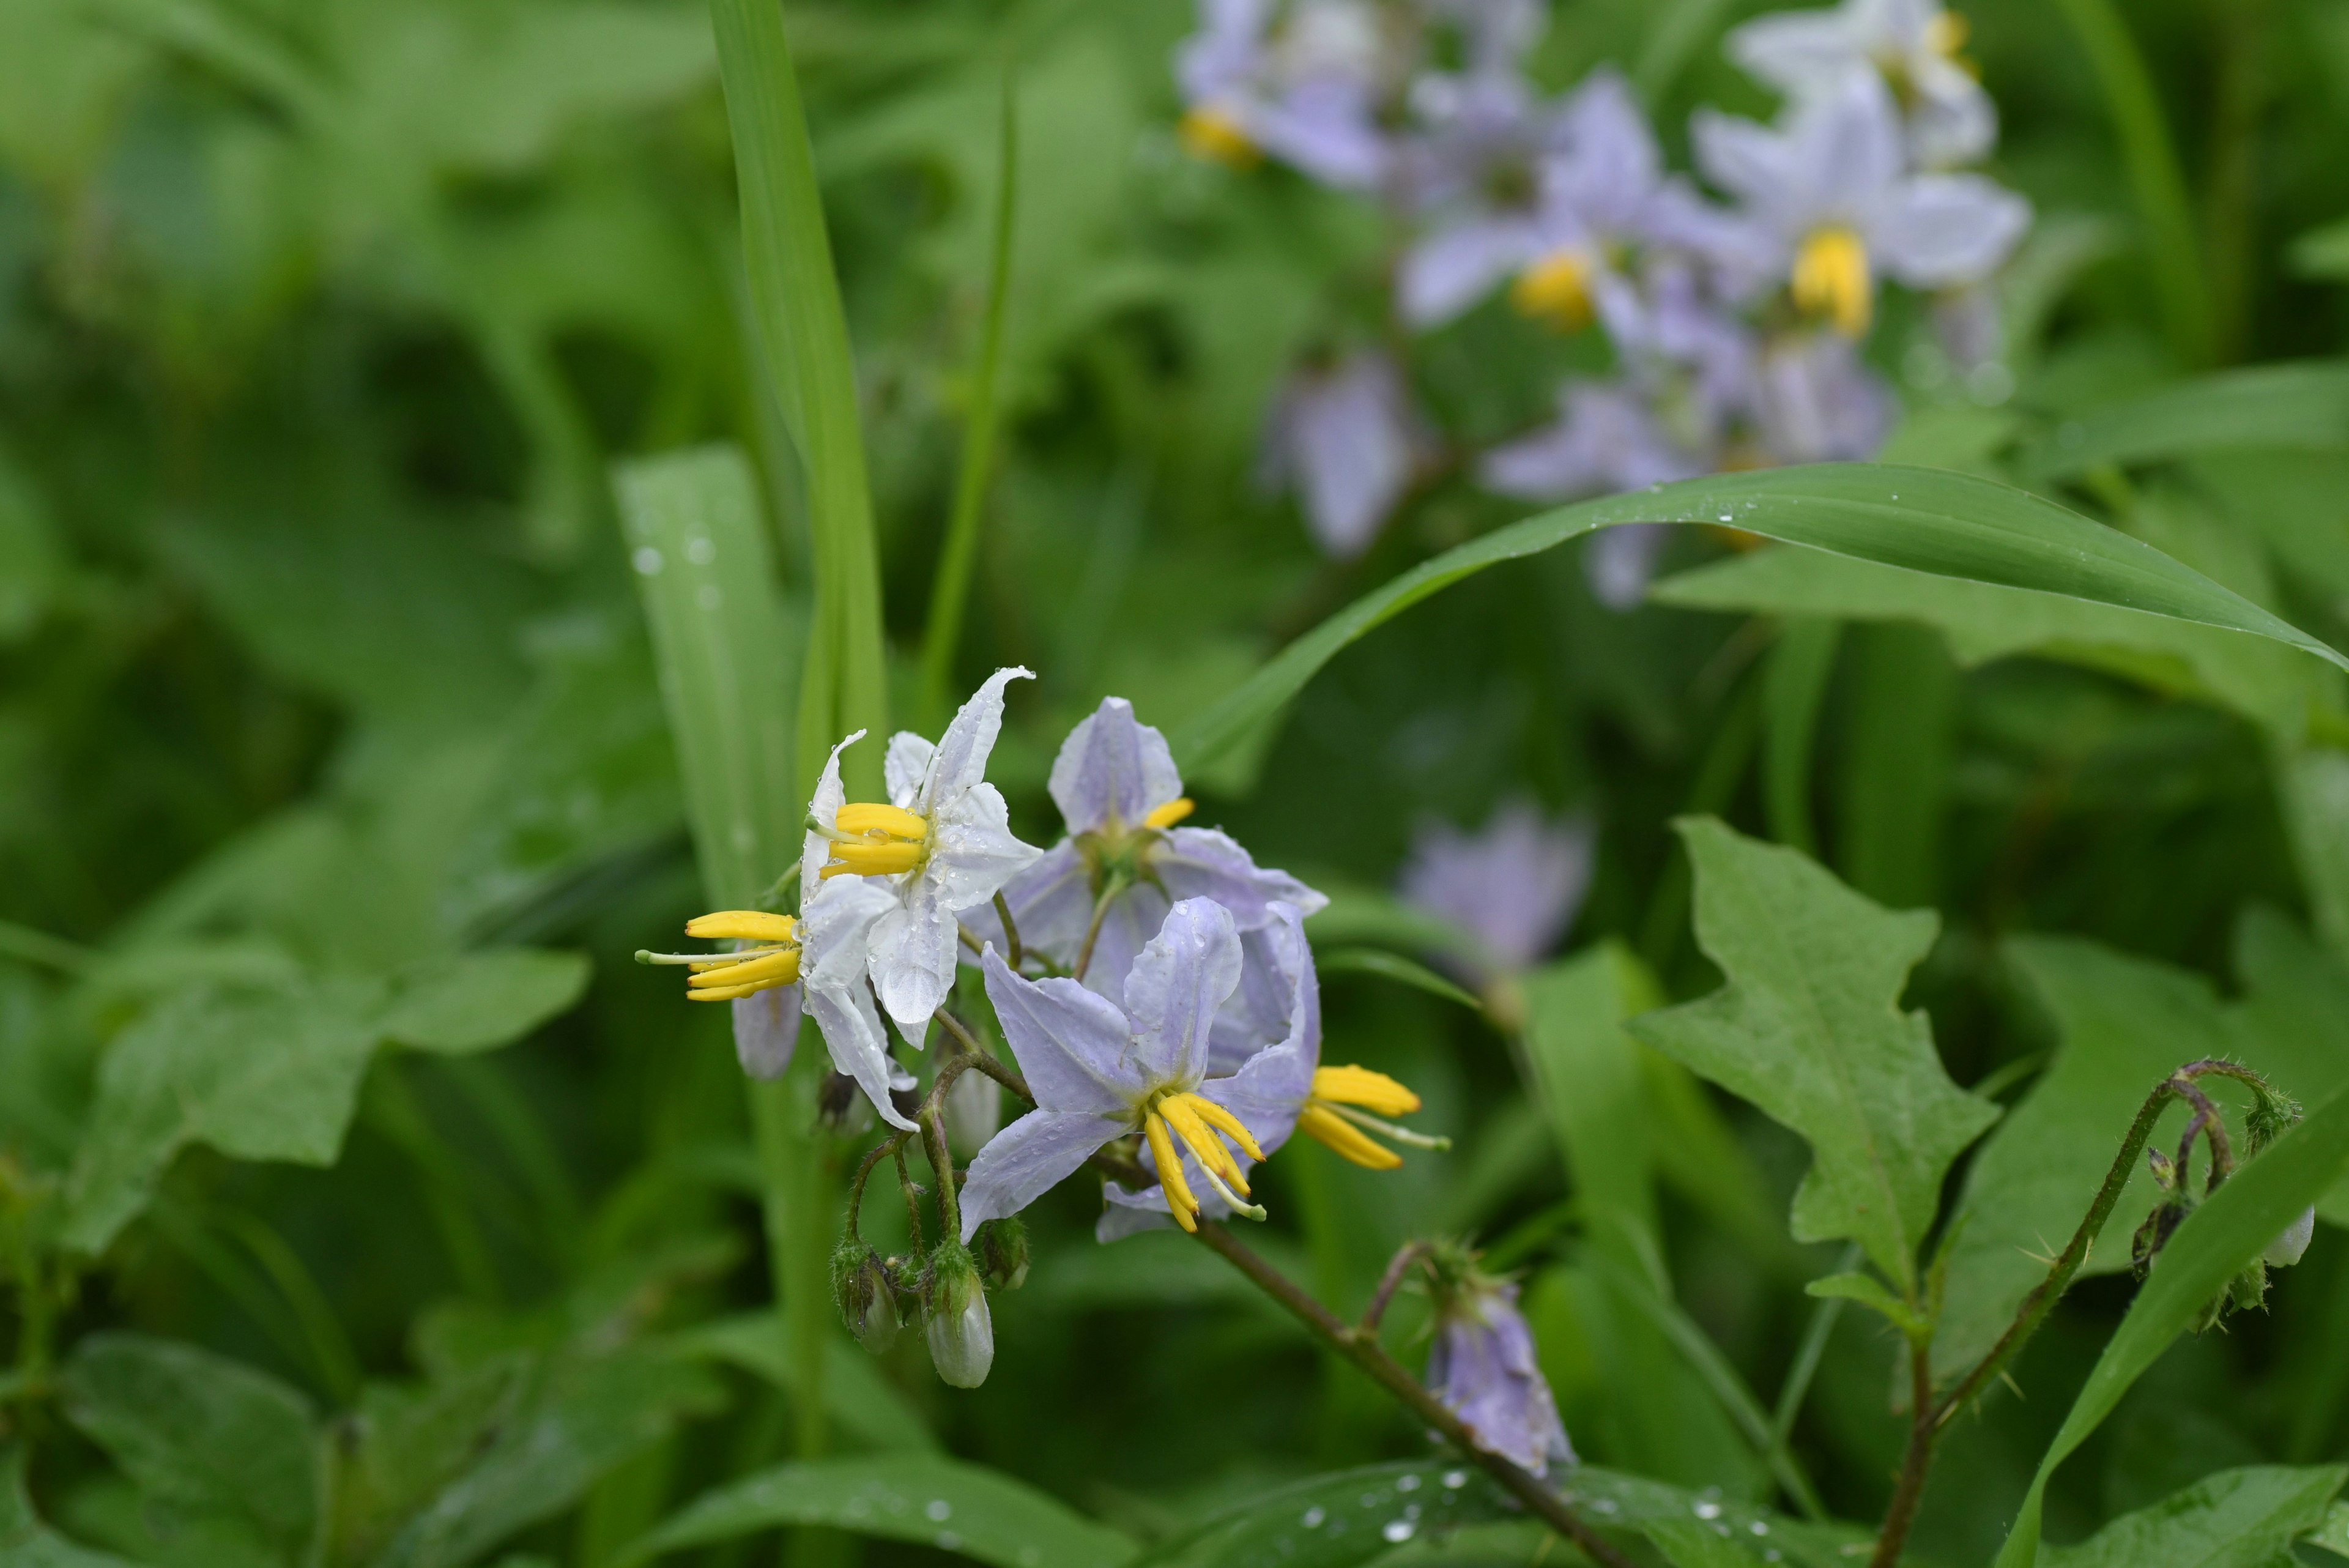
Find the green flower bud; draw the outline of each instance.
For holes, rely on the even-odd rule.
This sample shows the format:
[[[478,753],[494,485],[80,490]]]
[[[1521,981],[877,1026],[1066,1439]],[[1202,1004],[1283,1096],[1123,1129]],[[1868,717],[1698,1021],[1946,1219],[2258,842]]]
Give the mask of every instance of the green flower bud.
[[[983,1384],[991,1367],[994,1352],[991,1319],[978,1267],[968,1251],[957,1241],[941,1242],[932,1253],[924,1282],[925,1332],[934,1365],[943,1381],[958,1387],[976,1387]]]
[[[870,1246],[854,1239],[844,1239],[833,1257],[833,1281],[835,1302],[845,1325],[867,1351],[877,1355],[887,1351],[895,1340],[901,1324],[887,1268]]]
[[[1030,1247],[1023,1222],[1015,1216],[1005,1216],[982,1223],[974,1240],[978,1262],[986,1279],[999,1289],[1018,1290],[1027,1277],[1030,1259]]]

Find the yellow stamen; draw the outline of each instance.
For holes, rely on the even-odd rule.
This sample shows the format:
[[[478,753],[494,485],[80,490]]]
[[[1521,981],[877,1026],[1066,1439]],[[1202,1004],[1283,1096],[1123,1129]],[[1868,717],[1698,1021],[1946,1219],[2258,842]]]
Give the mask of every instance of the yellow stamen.
[[[791,916],[755,910],[726,910],[703,915],[687,922],[686,934],[701,939],[737,939],[768,942],[785,942],[792,940],[796,922]]]
[[[1384,1116],[1415,1112],[1422,1107],[1421,1096],[1388,1075],[1355,1065],[1318,1067],[1311,1085],[1312,1099],[1361,1106]]]
[[[1856,338],[1866,334],[1872,316],[1873,284],[1866,244],[1852,229],[1832,226],[1814,232],[1800,246],[1791,273],[1790,292],[1798,309],[1827,317],[1845,336]]]
[[[1243,169],[1251,167],[1262,158],[1260,150],[1233,113],[1215,106],[1202,105],[1190,109],[1182,119],[1178,133],[1185,149],[1195,157]]]
[[[688,1000],[695,1002],[730,1002],[771,988],[754,984],[725,987],[707,990],[688,991]]]
[[[893,875],[913,869],[922,859],[922,845],[889,840],[882,843],[834,843],[832,860],[821,869],[820,877],[826,880],[837,875]]]
[[[926,819],[912,812],[890,805],[874,803],[851,803],[840,806],[835,818],[836,828],[841,833],[854,836],[879,834],[903,839],[920,841],[927,836],[929,825]]]
[[[1403,1164],[1402,1158],[1380,1145],[1327,1108],[1309,1103],[1298,1116],[1297,1128],[1351,1162],[1373,1169],[1394,1169]]]
[[[692,990],[750,988],[792,984],[798,979],[801,966],[801,951],[796,948],[758,956],[747,961],[689,975],[688,984]]]
[[[1180,1160],[1164,1120],[1154,1110],[1145,1116],[1143,1131],[1154,1157],[1170,1214],[1185,1231],[1195,1232],[1198,1205],[1183,1176]]]
[[[1144,817],[1144,825],[1150,828],[1163,830],[1172,826],[1191,815],[1195,809],[1195,804],[1189,797],[1178,797],[1154,809]]]
[[[1522,316],[1547,322],[1563,331],[1575,331],[1589,324],[1594,313],[1588,286],[1593,266],[1587,252],[1572,246],[1557,249],[1533,263],[1518,275],[1510,290],[1511,304]]]
[[[1158,1111],[1174,1133],[1188,1147],[1210,1178],[1219,1177],[1245,1194],[1249,1189],[1231,1152],[1200,1116],[1197,1106],[1206,1103],[1198,1096],[1185,1094],[1169,1096],[1159,1104]]]
[[[1928,21],[1925,37],[1928,48],[1954,61],[1969,37],[1969,23],[1963,16],[1951,11],[1941,11]]]
[[[1243,1122],[1224,1106],[1201,1096],[1185,1096],[1195,1112],[1209,1124],[1228,1136],[1255,1160],[1260,1161],[1267,1158],[1254,1136]]]

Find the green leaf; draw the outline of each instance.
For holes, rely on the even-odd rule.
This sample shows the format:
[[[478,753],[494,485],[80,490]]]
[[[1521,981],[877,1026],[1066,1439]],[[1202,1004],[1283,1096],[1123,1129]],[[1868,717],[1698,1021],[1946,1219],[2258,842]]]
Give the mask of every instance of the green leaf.
[[[2029,1094],[1986,1141],[1969,1171],[1958,1211],[1962,1225],[1950,1249],[1944,1303],[1933,1352],[1937,1375],[1955,1376],[1986,1354],[2078,1228],[2144,1100],[2178,1066],[2230,1052],[2235,1039],[2210,985],[2202,977],[2075,939],[2023,937],[2009,943],[2008,956],[2054,1016],[2059,1042],[2052,1061]],[[2150,1175],[2137,1168],[2079,1272],[2085,1275],[2117,1272],[2130,1265],[2128,1240],[2157,1198]]]
[[[380,1023],[388,1038],[412,1048],[448,1054],[464,1054],[492,1048],[520,1038],[572,1006],[585,989],[591,970],[585,955],[572,952],[515,948],[458,955],[402,981]]]
[[[54,521],[30,481],[0,452],[0,644],[20,638],[35,628],[65,577],[65,566]]]
[[[0,1568],[137,1568],[133,1564],[115,1555],[85,1548],[51,1530],[36,1514],[25,1487],[26,1451],[20,1443],[0,1448]]]
[[[2077,1546],[2048,1549],[2044,1559],[2050,1568],[2276,1568],[2292,1562],[2292,1542],[2323,1526],[2334,1496],[2349,1476],[2349,1468],[2255,1467],[2220,1471],[2153,1506],[2117,1518]]]
[[[96,1104],[67,1188],[63,1241],[84,1252],[100,1252],[143,1205],[163,1170],[184,1145],[201,1141],[233,1158],[326,1166],[336,1161],[355,1106],[359,1084],[378,1039],[379,983],[338,978],[281,992],[232,992],[206,987],[169,996],[113,1041],[98,1070]]]
[[[874,732],[875,740],[843,759],[850,798],[880,799],[880,733],[885,731],[887,701],[881,591],[854,370],[808,132],[780,6],[757,0],[709,0],[740,187],[744,266],[771,384],[805,473],[816,595],[796,732],[799,755],[792,796],[804,801],[831,745],[858,727]]]
[[[1770,1560],[1762,1556],[1763,1543],[1758,1541],[1750,1546],[1733,1534],[1724,1536],[1707,1524],[1692,1519],[1656,1521],[1644,1526],[1644,1534],[1662,1552],[1672,1568],[1753,1568]]]
[[[2335,953],[2349,955],[2349,755],[2337,751],[2313,749],[2278,758],[2275,766],[2277,795],[2299,873],[2318,931]]]
[[[1483,1012],[1484,1004],[1476,996],[1452,981],[1413,960],[1381,949],[1353,947],[1315,952],[1316,970],[1323,976],[1337,973],[1358,973],[1380,976],[1455,1002],[1473,1011]]]
[[[1318,1476],[1251,1498],[1143,1554],[1130,1568],[1345,1568],[1382,1557],[1405,1542],[1466,1524],[1511,1518],[1523,1509],[1482,1471],[1464,1463],[1431,1459],[1371,1467]]]
[[[149,1506],[190,1518],[233,1521],[280,1562],[291,1563],[305,1553],[319,1525],[325,1458],[311,1408],[302,1395],[270,1376],[193,1346],[135,1334],[101,1332],[81,1341],[60,1374],[59,1391],[67,1418],[104,1449],[139,1487]]]
[[[2044,1492],[2055,1469],[2100,1425],[2132,1385],[2203,1312],[2210,1300],[2298,1214],[2349,1170],[2349,1088],[2331,1096],[2198,1206],[2174,1232],[2125,1318],[2100,1356],[2037,1469],[2013,1529],[1996,1561],[1996,1568],[2030,1568],[2037,1561]]]
[[[1836,619],[1803,617],[1788,620],[1770,654],[1764,685],[1764,786],[1765,812],[1772,835],[1782,844],[1816,857],[1817,850],[1812,815],[1812,763],[1820,711],[1835,666],[1843,628]]]
[[[2349,659],[2151,547],[2027,493],[1970,476],[1940,471],[1874,465],[1818,465],[1687,481],[1547,512],[1448,551],[1369,593],[1290,644],[1240,687],[1173,738],[1176,760],[1187,771],[1195,771],[1268,722],[1330,659],[1368,632],[1435,593],[1490,566],[1541,553],[1599,527],[1634,522],[1725,523],[1764,536],[1935,575],[2044,592],[2268,637],[2349,670]]]
[[[2320,1527],[2304,1539],[2304,1544],[2319,1547],[2340,1557],[2349,1557],[2349,1502],[2336,1501],[2330,1506]]]
[[[2349,219],[2340,219],[2303,233],[2292,241],[2287,255],[2292,268],[2298,275],[2336,281],[2349,281]]]
[[[1931,945],[1939,920],[1929,911],[1884,911],[1795,852],[1745,839],[1713,818],[1678,823],[1696,873],[1695,925],[1699,946],[1727,975],[1727,985],[1709,997],[1632,1022],[1632,1033],[1806,1137],[1816,1158],[1795,1199],[1791,1226],[1797,1241],[1857,1240],[1878,1269],[1914,1296],[1917,1249],[1936,1213],[1941,1180],[1951,1160],[1998,1116],[1997,1108],[1957,1088],[1940,1064],[1924,1014],[1901,1012],[1898,1003],[1909,971]]]
[[[1850,1300],[1883,1315],[1911,1340],[1922,1339],[1932,1333],[1931,1325],[1906,1303],[1892,1294],[1880,1281],[1864,1272],[1853,1272],[1822,1277],[1806,1283],[1806,1293],[1816,1298]]]
[[[2318,945],[2283,916],[2270,909],[2255,908],[2246,912],[2236,932],[2235,970],[2249,993],[2233,1012],[2240,1058],[2284,1092],[2310,1104],[2328,1097],[2349,1081],[2349,1054],[2340,1048],[2340,1022],[2349,1015],[2349,961]],[[2349,1227],[2349,1177],[2318,1200],[2319,1215],[2333,1224]]]
[[[2044,484],[2103,465],[2163,462],[2206,452],[2267,449],[2337,450],[2349,445],[2349,365],[2314,362],[2256,367],[2193,379],[2139,397],[2103,406],[2066,421],[2025,453],[2019,466],[2030,483]]]
[[[705,1494],[629,1548],[619,1561],[626,1564],[788,1524],[827,1525],[870,1536],[922,1543],[1002,1568],[1107,1568],[1128,1562],[1135,1551],[1131,1540],[1000,1472],[940,1456],[897,1454],[882,1457],[785,1464]]]
[[[880,1449],[936,1449],[939,1442],[895,1385],[884,1376],[871,1355],[838,1338],[827,1339],[823,1396],[834,1421],[865,1445]],[[788,1393],[795,1388],[794,1372],[783,1351],[787,1342],[772,1314],[752,1312],[698,1325],[666,1337],[662,1345],[679,1355],[721,1360],[758,1375]]]
[[[1799,548],[1775,548],[1736,556],[1679,575],[1651,589],[1651,600],[1682,607],[1923,623],[1942,631],[1960,663],[1971,666],[2024,652],[2065,659],[2129,679],[2166,694],[2214,702],[2245,713],[2289,739],[2306,731],[2310,704],[2326,689],[2328,674],[2272,640],[2073,598],[1934,576]]]

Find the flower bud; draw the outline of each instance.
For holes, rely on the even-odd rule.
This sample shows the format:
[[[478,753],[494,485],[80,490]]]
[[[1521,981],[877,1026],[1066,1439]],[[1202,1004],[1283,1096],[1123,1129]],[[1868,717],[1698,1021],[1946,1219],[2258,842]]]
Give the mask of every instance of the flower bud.
[[[941,1242],[932,1253],[924,1283],[926,1335],[934,1365],[943,1381],[958,1387],[976,1387],[983,1384],[990,1369],[994,1353],[991,1320],[978,1268],[968,1251],[952,1240]]]
[[[869,1244],[845,1238],[833,1256],[833,1282],[835,1302],[845,1325],[867,1351],[877,1355],[887,1351],[895,1342],[901,1326],[888,1270]]]
[[[837,1136],[858,1137],[873,1124],[874,1116],[871,1105],[854,1078],[835,1071],[827,1074],[819,1088],[817,1097],[818,1118],[822,1126]]]
[[[981,1272],[993,1285],[1005,1290],[1018,1290],[1026,1279],[1031,1256],[1024,1224],[1017,1216],[1002,1216],[981,1224],[974,1240],[976,1254]]]
[[[943,1108],[946,1130],[952,1151],[968,1158],[974,1155],[992,1138],[1002,1122],[1000,1090],[993,1078],[973,1068],[961,1073],[947,1089]]]
[[[2262,1262],[2271,1267],[2284,1267],[2298,1263],[2313,1240],[2315,1209],[2312,1206],[2303,1211],[2269,1244],[2262,1255]]]

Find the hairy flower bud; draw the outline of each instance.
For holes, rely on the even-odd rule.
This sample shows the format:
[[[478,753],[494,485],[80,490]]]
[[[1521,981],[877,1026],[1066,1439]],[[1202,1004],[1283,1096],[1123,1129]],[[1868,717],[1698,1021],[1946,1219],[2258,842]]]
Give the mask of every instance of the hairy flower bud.
[[[888,1270],[872,1248],[859,1240],[844,1239],[833,1256],[833,1282],[835,1302],[845,1325],[867,1351],[877,1355],[888,1350],[898,1335],[900,1322]]]
[[[1031,1255],[1024,1224],[1017,1216],[1005,1216],[988,1220],[979,1228],[974,1239],[974,1250],[983,1276],[998,1288],[1017,1291],[1027,1278]]]
[[[2312,1206],[2305,1210],[2269,1244],[2262,1255],[2262,1261],[2268,1267],[2284,1267],[2298,1263],[2313,1240],[2315,1209]]]
[[[943,1380],[957,1387],[976,1387],[984,1383],[995,1355],[991,1320],[978,1268],[968,1250],[951,1239],[940,1243],[931,1255],[924,1283],[926,1336],[935,1367]]]

